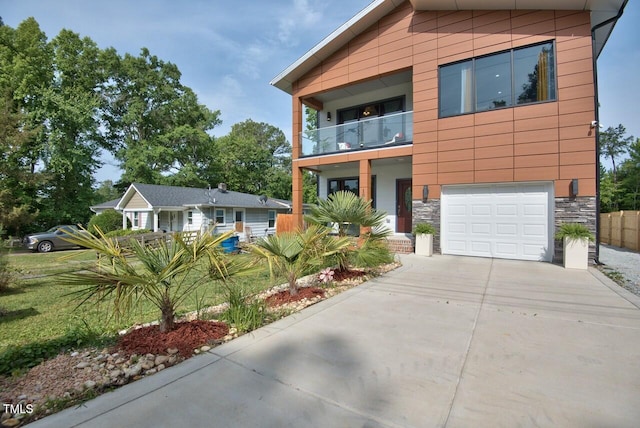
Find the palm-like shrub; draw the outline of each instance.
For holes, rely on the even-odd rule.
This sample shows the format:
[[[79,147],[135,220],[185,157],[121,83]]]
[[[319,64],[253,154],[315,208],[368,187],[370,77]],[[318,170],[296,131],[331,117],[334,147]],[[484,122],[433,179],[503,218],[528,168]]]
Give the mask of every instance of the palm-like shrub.
[[[392,257],[385,238],[391,234],[391,230],[384,226],[387,213],[371,208],[371,202],[348,191],[340,191],[330,195],[326,200],[319,200],[317,205],[311,208],[310,213],[304,218],[308,223],[323,225],[338,225],[338,236],[346,236],[349,226],[354,225],[362,228],[359,238],[347,251],[343,251],[333,256],[334,262],[341,269],[348,269],[350,265],[362,267],[374,266],[391,261]]]
[[[230,258],[226,258],[220,250],[220,244],[234,233],[230,232],[216,236],[206,233],[200,234],[191,242],[184,241],[179,234],[175,234],[171,242],[161,241],[154,247],[144,245],[133,239],[123,248],[115,239],[107,237],[97,228],[97,235],[77,233],[69,239],[72,243],[97,251],[99,258],[97,264],[94,268],[68,275],[67,279],[69,283],[84,287],[75,293],[81,300],[80,304],[113,300],[113,315],[118,317],[133,310],[143,298],[149,301],[161,311],[160,331],[165,332],[174,328],[174,321],[177,308],[202,282],[213,279],[224,280],[243,271],[244,267],[237,264]]]
[[[329,195],[326,200],[320,199],[317,204],[311,208],[310,213],[304,218],[308,223],[324,225],[333,224],[338,225],[338,236],[346,236],[349,226],[353,224],[365,228],[378,228],[383,225],[387,215],[387,212],[376,210],[371,207],[371,203],[349,191],[339,191]]]
[[[324,226],[312,225],[306,231],[286,232],[266,237],[247,247],[255,258],[267,261],[272,275],[281,274],[287,278],[290,294],[295,296],[298,292],[298,279],[303,276],[317,271],[324,266],[329,258],[346,250],[350,244],[349,238],[329,235],[330,230]]]

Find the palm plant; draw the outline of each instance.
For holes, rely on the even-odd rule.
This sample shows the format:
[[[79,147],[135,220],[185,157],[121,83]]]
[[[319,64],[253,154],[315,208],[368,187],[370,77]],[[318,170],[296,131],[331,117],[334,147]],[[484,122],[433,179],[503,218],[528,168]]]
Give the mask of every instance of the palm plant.
[[[69,240],[75,244],[95,250],[99,256],[98,262],[94,268],[72,274],[67,277],[69,283],[84,286],[74,293],[81,299],[80,305],[90,301],[103,302],[113,299],[113,314],[117,317],[130,311],[139,304],[143,298],[149,301],[161,311],[160,331],[167,332],[174,328],[176,309],[202,282],[212,279],[225,279],[232,275],[242,272],[243,268],[225,257],[220,250],[220,244],[234,233],[230,232],[215,236],[208,233],[202,233],[190,242],[186,242],[179,234],[174,234],[172,242],[161,241],[154,247],[143,245],[133,238],[126,247],[121,246],[116,239],[106,237],[98,228],[96,236],[87,232],[74,234]]]
[[[378,228],[383,225],[387,215],[387,212],[376,210],[371,207],[371,202],[364,199],[349,191],[339,191],[330,195],[324,200],[320,199],[317,204],[311,208],[310,214],[305,217],[306,221],[313,224],[327,225],[329,223],[337,225],[339,236],[346,236],[349,226],[353,224],[365,228]]]
[[[311,208],[310,214],[304,218],[308,223],[325,225],[329,224],[338,225],[338,236],[343,237],[347,235],[348,228],[352,225],[360,226],[361,232],[358,241],[346,251],[336,254],[333,259],[340,269],[348,270],[350,264],[357,266],[373,266],[390,261],[391,257],[385,238],[391,234],[391,230],[383,226],[388,213],[371,208],[371,202],[348,191],[339,191],[328,196],[327,200],[319,200],[318,204]]]
[[[348,238],[329,235],[330,230],[324,226],[312,225],[306,231],[286,232],[266,237],[247,247],[256,259],[267,260],[272,277],[276,274],[283,274],[287,279],[290,294],[295,296],[298,292],[298,278],[316,271],[323,267],[328,258],[341,252],[348,248],[350,242]]]

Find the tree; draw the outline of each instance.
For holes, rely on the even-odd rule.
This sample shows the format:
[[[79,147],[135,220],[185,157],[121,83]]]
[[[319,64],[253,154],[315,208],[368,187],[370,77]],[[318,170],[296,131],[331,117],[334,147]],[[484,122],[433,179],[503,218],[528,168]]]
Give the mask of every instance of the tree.
[[[229,134],[216,140],[216,151],[220,163],[222,180],[233,190],[247,193],[260,194],[266,194],[272,197],[281,197],[290,195],[291,181],[291,146],[281,130],[269,124],[255,122],[249,119],[243,122],[234,124]]]
[[[2,203],[3,217],[7,221],[6,213],[14,213],[25,214],[24,220],[32,220],[40,205],[38,195],[46,176],[35,168],[41,160],[46,139],[44,105],[44,95],[53,77],[52,52],[45,35],[32,17],[21,23],[16,29],[4,25],[0,28],[0,187],[7,191]],[[17,223],[9,222],[5,225],[10,233],[19,235],[24,224],[20,221]],[[21,218],[16,214],[15,219]]]
[[[617,184],[617,176],[616,159],[626,152],[634,137],[630,136],[625,138],[626,130],[622,124],[619,124],[616,128],[609,127],[604,131],[600,132],[599,140],[600,142],[600,155],[607,157],[611,160],[612,166],[612,176],[614,185]]]
[[[117,199],[121,197],[123,192],[116,188],[112,180],[105,180],[100,183],[98,187],[95,191],[94,200],[94,204],[98,204],[112,200]]]
[[[47,181],[41,191],[41,218],[47,223],[80,223],[86,221],[90,215],[88,207],[92,204],[94,193],[93,186],[94,182],[93,175],[101,165],[99,158],[102,144],[98,129],[100,124],[97,112],[101,105],[101,100],[98,91],[106,77],[100,58],[100,50],[92,40],[67,30],[62,30],[51,43],[55,68],[55,76],[50,85],[44,92],[44,113],[47,117],[46,128],[47,137],[42,156],[43,168]]]
[[[192,90],[180,83],[181,73],[176,65],[161,60],[144,48],[137,58],[127,53],[122,59],[112,51],[107,53],[110,66],[110,79],[103,92],[106,102],[103,118],[106,125],[105,139],[113,150],[124,172],[121,180],[128,183],[135,182],[200,186],[211,183],[211,174],[218,169],[210,164],[216,159],[212,151],[212,138],[206,133],[220,123],[219,111],[212,111],[200,104]]]
[[[623,161],[619,169],[619,184],[621,209],[639,210],[640,206],[640,139],[636,139],[636,141],[630,145],[628,150],[629,158]]]

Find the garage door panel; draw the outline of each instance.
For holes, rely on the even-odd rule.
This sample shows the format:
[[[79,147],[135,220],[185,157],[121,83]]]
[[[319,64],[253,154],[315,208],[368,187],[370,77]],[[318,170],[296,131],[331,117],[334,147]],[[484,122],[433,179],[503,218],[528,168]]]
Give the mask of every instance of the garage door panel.
[[[523,226],[523,230],[522,235],[525,237],[547,238],[547,228],[543,225],[535,225],[527,224]]]
[[[516,224],[510,223],[499,223],[497,224],[496,225],[496,234],[499,236],[516,236],[517,234],[518,229]]]
[[[470,250],[475,253],[490,256],[491,252],[491,242],[489,241],[475,241],[475,240],[471,242],[471,246]]]
[[[517,205],[515,204],[498,204],[496,208],[496,215],[501,216],[513,216],[517,215]]]
[[[449,241],[449,245],[452,251],[457,252],[465,252],[468,250],[467,247],[467,242],[463,240],[458,240],[452,239]]]
[[[490,185],[442,186],[442,250],[444,254],[454,254],[530,260],[551,260],[552,244],[550,233],[552,226],[551,203],[553,183],[502,183]]]
[[[471,226],[471,230],[473,234],[478,235],[487,235],[487,236],[491,235],[491,224],[489,223],[473,223]]]
[[[495,250],[496,255],[503,258],[511,258],[517,254],[517,245],[513,243],[501,242],[497,242]]]

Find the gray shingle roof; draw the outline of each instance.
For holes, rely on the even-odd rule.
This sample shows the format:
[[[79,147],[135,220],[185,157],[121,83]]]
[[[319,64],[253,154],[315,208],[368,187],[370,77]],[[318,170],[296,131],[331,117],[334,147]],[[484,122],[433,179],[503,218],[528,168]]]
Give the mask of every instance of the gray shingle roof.
[[[115,208],[120,200],[121,200],[121,198],[117,198],[119,199],[116,199],[100,203],[101,204],[94,205],[89,208],[93,209],[95,208],[98,209],[102,209]]]
[[[155,207],[182,207],[199,205],[204,206],[230,207],[249,208],[259,208],[284,209],[290,207],[291,203],[290,201],[268,198],[266,202],[262,203],[259,196],[228,190],[224,192],[217,188],[210,189],[157,185],[137,183],[131,184],[146,201]]]

